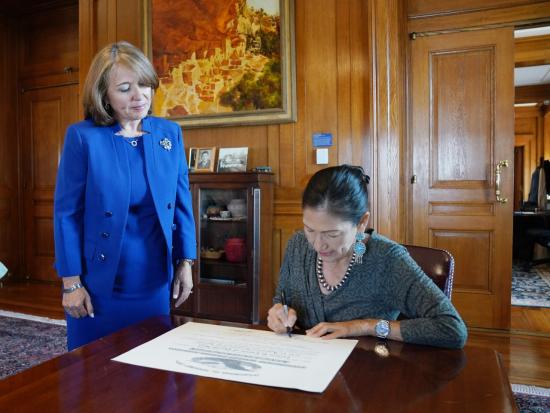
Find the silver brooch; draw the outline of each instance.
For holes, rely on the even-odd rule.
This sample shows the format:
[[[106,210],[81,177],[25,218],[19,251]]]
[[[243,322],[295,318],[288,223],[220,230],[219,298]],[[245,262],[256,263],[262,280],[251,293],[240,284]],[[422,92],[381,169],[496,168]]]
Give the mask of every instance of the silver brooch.
[[[165,150],[170,151],[172,148],[172,142],[167,138],[162,139],[159,143]]]

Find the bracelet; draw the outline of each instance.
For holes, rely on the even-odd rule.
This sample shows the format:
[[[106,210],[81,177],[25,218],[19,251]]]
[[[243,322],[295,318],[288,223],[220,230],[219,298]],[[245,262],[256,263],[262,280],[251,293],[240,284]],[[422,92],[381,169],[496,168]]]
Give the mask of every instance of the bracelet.
[[[71,293],[78,289],[83,288],[83,285],[79,282],[75,282],[71,287],[62,289],[63,294]]]

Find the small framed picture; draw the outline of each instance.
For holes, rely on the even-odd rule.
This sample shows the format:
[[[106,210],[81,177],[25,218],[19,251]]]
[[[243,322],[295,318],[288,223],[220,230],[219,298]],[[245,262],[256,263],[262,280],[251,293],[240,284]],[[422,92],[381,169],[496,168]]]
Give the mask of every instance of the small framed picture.
[[[247,163],[248,147],[241,147],[237,148],[220,148],[218,163],[217,172],[246,172],[247,168]]]
[[[209,148],[196,148],[196,159],[194,172],[214,172],[215,161],[216,147],[211,147]]]
[[[193,147],[189,149],[188,163],[188,167],[190,171],[193,171],[194,170],[196,166],[197,152],[197,148],[193,148]]]

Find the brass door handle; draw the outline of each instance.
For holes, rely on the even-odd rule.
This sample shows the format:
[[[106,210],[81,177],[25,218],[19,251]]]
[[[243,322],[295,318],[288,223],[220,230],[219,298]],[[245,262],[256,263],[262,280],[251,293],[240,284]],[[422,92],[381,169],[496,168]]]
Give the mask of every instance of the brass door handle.
[[[508,202],[508,199],[504,197],[501,197],[500,182],[501,184],[501,169],[504,167],[508,167],[509,165],[509,161],[507,160],[502,160],[504,161],[499,161],[496,166],[495,177],[495,193],[497,202],[501,203],[503,204]]]

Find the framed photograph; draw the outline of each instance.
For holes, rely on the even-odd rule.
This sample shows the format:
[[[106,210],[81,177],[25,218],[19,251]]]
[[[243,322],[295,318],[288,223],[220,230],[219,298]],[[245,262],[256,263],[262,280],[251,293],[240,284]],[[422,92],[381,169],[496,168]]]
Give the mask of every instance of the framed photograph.
[[[197,148],[193,148],[193,147],[189,149],[188,164],[189,171],[190,170],[194,170],[195,168],[197,156]]]
[[[220,148],[218,162],[217,172],[246,172],[247,168],[247,163],[248,147],[241,147],[239,148]]]
[[[194,172],[214,172],[215,162],[216,147],[211,147],[209,148],[196,148],[196,160],[195,165]]]
[[[291,122],[296,120],[294,25],[294,0],[239,0],[223,1],[201,0],[145,0],[144,5],[144,48],[159,75],[160,84],[153,101],[153,114],[179,122],[184,127],[224,126]]]

